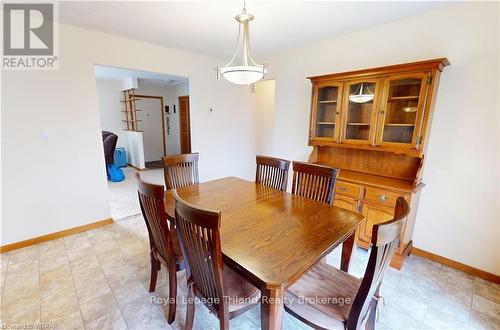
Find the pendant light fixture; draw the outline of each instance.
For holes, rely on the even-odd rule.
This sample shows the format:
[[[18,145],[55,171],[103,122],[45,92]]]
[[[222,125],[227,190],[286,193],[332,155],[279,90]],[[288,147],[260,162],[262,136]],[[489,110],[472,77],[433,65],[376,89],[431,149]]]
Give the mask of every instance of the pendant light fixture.
[[[224,67],[217,67],[217,79],[219,80],[221,76],[233,83],[243,85],[248,85],[256,82],[264,77],[267,71],[264,65],[260,65],[256,64],[251,55],[249,40],[249,22],[253,20],[254,16],[250,14],[247,14],[245,4],[244,5],[242,13],[234,17],[239,24],[239,29],[234,53],[230,61]]]
[[[349,95],[349,100],[355,103],[365,103],[370,101],[373,100],[374,96],[373,92],[371,92],[367,87],[365,93],[363,93],[363,91],[364,83],[361,83],[359,90]]]

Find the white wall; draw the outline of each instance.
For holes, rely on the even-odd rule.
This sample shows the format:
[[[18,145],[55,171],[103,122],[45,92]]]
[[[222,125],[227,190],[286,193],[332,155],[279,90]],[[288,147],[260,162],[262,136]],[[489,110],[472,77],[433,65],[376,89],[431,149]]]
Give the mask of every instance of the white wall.
[[[200,151],[200,179],[205,180],[231,175],[247,178],[253,178],[255,148],[254,135],[255,117],[251,109],[248,88],[214,80],[213,68],[225,60],[207,57],[61,24],[59,32],[60,38],[59,71],[2,71],[2,127],[2,176],[1,245],[7,244],[100,220],[111,216],[107,192],[94,68],[94,64],[108,65],[154,72],[173,74],[190,78],[192,143],[194,151]],[[50,133],[48,139],[42,136],[42,131]],[[209,107],[215,108],[213,113],[208,112]]]
[[[101,128],[102,130],[106,130],[114,133],[118,136],[117,147],[126,147],[128,143],[128,139],[127,132],[122,129],[126,127],[126,123],[122,122],[124,115],[121,111],[124,110],[122,87],[123,83],[121,80],[101,79],[96,79],[96,85],[98,101],[98,106]]]
[[[445,68],[441,80],[426,160],[424,180],[427,185],[422,192],[414,236],[414,246],[493,273],[500,274],[499,224],[499,100],[497,96],[499,92],[499,16],[498,3],[482,3],[455,4],[440,10],[320,42],[274,56],[265,61],[269,66],[271,77],[276,78],[276,106],[273,129],[274,139],[274,153],[289,159],[307,159],[310,149],[307,144],[311,86],[306,77],[316,75],[436,58],[446,56],[452,65]]]
[[[257,154],[266,155],[273,155],[273,136],[272,132],[273,128],[273,119],[275,108],[275,87],[276,83],[274,79],[257,82],[255,85],[255,91],[253,99],[254,105],[254,110],[258,119],[256,127],[256,150]]]
[[[152,95],[164,97],[164,105],[170,105],[170,114],[163,113],[165,124],[165,137],[167,141],[167,155],[180,154],[180,145],[179,112],[178,97],[180,96],[189,95],[189,82],[185,82],[170,86],[160,86],[156,84],[150,84],[140,81],[138,90],[135,92],[138,94]],[[149,130],[161,135],[161,122],[157,121],[156,123],[152,122],[146,127],[144,121],[138,126],[143,127],[144,133],[148,133]],[[152,107],[151,111],[156,111],[159,101],[150,101]],[[145,120],[146,111],[138,113],[142,120]],[[167,118],[169,119],[170,125],[170,133],[167,132]],[[176,114],[173,113],[173,104],[176,108]],[[158,124],[160,128],[160,132],[157,132]],[[145,145],[145,152],[148,148],[148,145]],[[155,159],[146,159],[150,161]]]

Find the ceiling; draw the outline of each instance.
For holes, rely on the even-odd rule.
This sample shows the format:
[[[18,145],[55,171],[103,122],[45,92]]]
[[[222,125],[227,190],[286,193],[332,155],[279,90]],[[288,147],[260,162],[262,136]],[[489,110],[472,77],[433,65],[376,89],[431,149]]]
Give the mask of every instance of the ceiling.
[[[233,17],[242,10],[242,1],[166,1],[148,2],[144,1],[124,2],[113,1],[91,2],[68,2],[59,3],[59,16],[61,22],[139,40],[222,58],[230,58],[234,49],[237,31],[237,23]],[[255,58],[263,58],[275,53],[331,37],[416,15],[451,4],[451,2],[412,1],[358,2],[306,1],[248,1],[246,6],[248,12],[256,16],[250,25],[251,47]]]
[[[114,80],[121,80],[125,78],[138,78],[140,82],[153,85],[168,86],[174,85],[188,81],[188,78],[184,77],[167,74],[163,74],[151,72],[129,69],[108,66],[98,65],[94,65],[95,76],[97,79]]]

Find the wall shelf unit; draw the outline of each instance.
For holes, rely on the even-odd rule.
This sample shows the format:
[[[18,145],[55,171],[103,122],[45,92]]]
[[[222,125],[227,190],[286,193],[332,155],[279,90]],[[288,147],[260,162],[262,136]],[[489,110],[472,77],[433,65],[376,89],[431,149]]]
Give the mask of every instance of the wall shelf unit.
[[[122,129],[125,131],[139,131],[137,123],[143,121],[137,119],[137,112],[142,110],[137,109],[136,105],[136,101],[142,100],[139,98],[135,97],[135,89],[129,89],[123,91],[124,100],[120,101],[125,104],[125,109],[120,112],[125,113],[125,119],[121,121],[126,123],[126,128]]]

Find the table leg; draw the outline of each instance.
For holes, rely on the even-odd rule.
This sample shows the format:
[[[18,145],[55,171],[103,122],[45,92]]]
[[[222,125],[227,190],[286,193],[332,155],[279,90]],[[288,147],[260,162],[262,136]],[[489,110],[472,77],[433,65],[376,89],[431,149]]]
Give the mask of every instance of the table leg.
[[[284,312],[284,289],[280,287],[274,287],[272,288],[265,288],[261,290],[261,329],[266,330],[276,330],[282,328],[282,323]]]
[[[340,269],[345,272],[348,272],[350,261],[352,255],[355,238],[355,234],[353,231],[353,234],[343,242]]]

